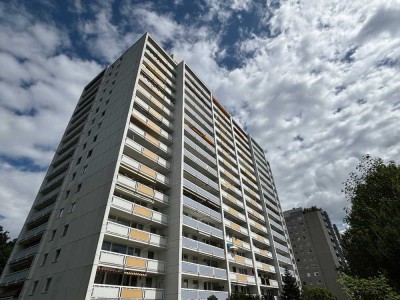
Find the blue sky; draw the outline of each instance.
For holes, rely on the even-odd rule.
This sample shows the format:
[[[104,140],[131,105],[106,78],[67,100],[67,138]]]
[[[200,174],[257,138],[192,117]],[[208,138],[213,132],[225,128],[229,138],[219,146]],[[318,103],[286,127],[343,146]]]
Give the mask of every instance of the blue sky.
[[[205,0],[183,1],[67,1],[28,0],[0,2],[0,217],[1,224],[14,236],[18,234],[83,87],[98,72],[122,53],[147,30],[167,51],[186,61],[219,99],[264,148],[271,163],[283,209],[316,205],[326,209],[335,223],[342,227],[343,209],[347,204],[342,191],[342,183],[356,166],[363,154],[369,153],[387,160],[399,158],[400,88],[399,64],[400,60],[400,1],[363,1],[305,0],[291,1]]]

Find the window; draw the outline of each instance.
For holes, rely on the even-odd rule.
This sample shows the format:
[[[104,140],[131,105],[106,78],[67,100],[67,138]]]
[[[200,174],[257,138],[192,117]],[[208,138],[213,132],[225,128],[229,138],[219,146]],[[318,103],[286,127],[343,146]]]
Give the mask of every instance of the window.
[[[183,261],[187,262],[188,260],[188,255],[186,254],[181,255],[183,256],[182,259]]]
[[[64,208],[61,208],[59,211],[58,218],[61,218],[63,214]]]
[[[69,224],[65,224],[67,225],[64,225],[63,231],[61,236],[64,237],[62,236],[66,236],[69,226]]]
[[[47,260],[48,254],[49,253],[45,253],[43,256],[42,262],[40,266],[44,266]]]
[[[199,285],[198,280],[193,280],[193,287],[194,289],[198,289]]]
[[[188,279],[184,279],[183,282],[183,288],[188,288]]]
[[[105,111],[103,111],[101,115],[102,117],[105,116]]]
[[[88,131],[88,136],[92,135],[91,134],[91,130]]]
[[[102,124],[102,122],[101,122],[98,124],[98,128],[100,128]]]
[[[83,150],[86,148],[87,144],[86,142],[83,146]]]
[[[99,107],[98,107],[95,112],[96,113],[98,113],[99,109]],[[101,101],[103,99],[100,99],[100,103]]]
[[[69,197],[70,191],[71,190],[67,190],[65,194],[65,198],[64,196],[65,199]]]
[[[98,135],[96,135],[95,137],[94,135],[93,142],[93,143],[97,141],[97,139]]]
[[[311,273],[307,273],[307,277],[311,277]]]
[[[109,99],[105,102],[107,106],[108,102],[109,104]]]
[[[94,124],[95,123],[95,119],[92,119],[91,124]]]
[[[314,272],[314,276],[319,276],[319,272]]]
[[[86,173],[88,166],[89,165],[86,165],[83,167],[82,174]]]
[[[79,157],[77,161],[76,165],[79,165],[82,159],[82,157]]]
[[[93,150],[90,150],[87,155],[87,158],[91,157]]]
[[[73,202],[71,205],[69,212],[70,213],[72,213],[74,211],[76,204],[76,202]]]
[[[76,192],[77,193],[81,190],[82,184],[80,184],[82,183],[78,184]]]
[[[50,240],[48,241],[53,241],[56,233],[56,230],[53,230],[51,234]]]
[[[148,259],[154,259],[154,252],[150,251],[148,251]]]
[[[39,281],[34,281],[33,284],[31,291],[29,295],[33,295],[35,292]]]
[[[71,181],[73,181],[74,180],[76,176],[76,172],[75,171],[72,175],[72,177]]]
[[[54,261],[52,262],[57,262],[59,258],[61,251],[61,249],[57,249],[55,254]]]
[[[43,293],[44,293],[48,292],[52,278],[47,278],[46,281],[43,291]]]
[[[147,288],[151,288],[152,286],[152,277],[146,277],[145,285]]]

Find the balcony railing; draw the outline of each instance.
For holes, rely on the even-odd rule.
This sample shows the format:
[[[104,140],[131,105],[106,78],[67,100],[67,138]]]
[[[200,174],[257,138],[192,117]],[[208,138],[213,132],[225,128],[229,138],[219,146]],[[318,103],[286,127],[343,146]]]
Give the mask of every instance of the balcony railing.
[[[281,220],[280,216],[271,210],[267,208],[267,213],[272,216],[276,218],[277,220]]]
[[[28,275],[29,271],[29,269],[25,269],[20,271],[11,273],[5,276],[4,277],[1,283],[3,285],[5,285],[14,284],[25,280]]]
[[[289,249],[287,247],[280,244],[276,242],[274,242],[274,244],[275,248],[279,249],[287,253],[289,253]]]
[[[256,284],[256,281],[254,276],[251,276],[243,274],[236,273],[230,272],[230,280],[236,282],[248,284]]]
[[[269,221],[272,226],[274,226],[279,229],[279,230],[284,231],[284,227],[276,222],[270,219]]]
[[[257,240],[258,241],[263,243],[267,245],[270,245],[270,241],[266,238],[253,232],[251,234],[252,238]]]
[[[220,206],[220,199],[212,194],[193,183],[188,180],[184,178],[183,181],[183,186],[192,190],[205,198],[213,202],[219,206]]]
[[[277,257],[279,261],[289,264],[293,264],[292,263],[291,259],[282,255],[278,254],[277,253]]]
[[[138,97],[136,95],[135,99],[135,103],[139,106],[144,110],[148,112],[149,114],[160,122],[170,130],[172,130],[172,123],[151,107]]]
[[[201,144],[207,148],[214,156],[215,153],[215,148],[211,145],[202,137],[193,131],[189,126],[185,124],[185,132],[186,132]]]
[[[202,172],[197,171],[186,163],[184,163],[184,170],[189,173],[193,176],[207,185],[213,188],[218,191],[219,189],[219,187],[217,183],[213,180],[202,174]]]
[[[251,267],[253,267],[253,263],[252,259],[247,258],[239,255],[236,255],[228,254],[228,257],[229,261],[235,262],[235,263]]]
[[[253,209],[249,207],[247,207],[247,212],[259,220],[263,222],[265,221],[265,217],[264,216]]]
[[[219,268],[187,262],[183,261],[182,264],[182,272],[185,273],[200,276],[215,278],[222,279],[227,279],[227,274],[226,269]]]
[[[149,187],[143,184],[137,182],[127,177],[120,174],[118,174],[117,179],[117,183],[137,193],[147,197],[153,200],[155,200],[164,204],[169,204],[169,198],[168,196]]]
[[[258,247],[253,246],[254,253],[270,258],[273,258],[272,253],[266,250],[257,248]]]
[[[227,219],[225,219],[225,226],[226,226],[232,229],[245,235],[247,235],[248,234],[248,230],[245,228]]]
[[[232,238],[228,237],[227,240],[232,243],[236,246],[244,249],[249,250],[251,249],[250,244],[241,240],[236,238]]]
[[[28,240],[37,236],[41,236],[46,229],[48,224],[47,221],[46,223],[36,227],[32,229],[25,232],[21,237],[20,241],[23,241]]]
[[[11,263],[16,262],[35,255],[37,254],[39,247],[39,245],[34,245],[36,246],[33,246],[18,252],[13,255],[11,261],[10,261]]]
[[[55,204],[53,204],[31,215],[27,220],[27,224],[29,224],[51,213],[54,209]]]
[[[186,196],[183,196],[183,203],[184,205],[189,207],[192,209],[197,211],[201,213],[209,216],[221,222],[222,221],[222,217],[220,213],[204,205],[203,205],[196,201]]]
[[[187,226],[191,227],[197,230],[218,238],[223,239],[223,234],[222,230],[219,229],[203,223],[187,216],[183,215],[183,224]]]
[[[160,149],[166,153],[170,155],[172,154],[172,150],[167,146],[151,135],[145,132],[137,126],[132,123],[130,123],[129,128],[130,129],[135,133],[140,136],[151,144]]]
[[[165,106],[165,105],[161,103],[158,99],[153,96],[140,85],[142,84],[139,84],[137,89],[139,93],[143,94],[142,95],[153,103],[162,110],[168,115],[172,117],[173,117],[173,115],[170,109],[166,107]],[[170,108],[174,108],[174,104],[166,97],[165,98],[164,96],[163,101],[168,104]]]
[[[225,212],[226,211],[230,214],[244,221],[246,220],[246,219],[245,215],[244,215],[236,210],[225,204],[223,204],[223,208]]]
[[[54,200],[53,202],[55,201],[56,197],[58,197],[59,192],[61,191],[61,187],[58,188],[52,191],[44,196],[38,198],[35,202],[34,207],[38,207],[45,203],[51,201],[49,200]]]
[[[165,160],[151,151],[143,147],[137,143],[132,140],[128,138],[126,138],[126,145],[131,148],[149,158],[165,168],[170,169],[170,163]]]
[[[136,110],[134,108],[132,114],[132,115],[139,120],[140,120],[140,122],[144,124],[148,127],[154,132],[158,134],[162,137],[170,141],[171,143],[172,139],[172,136],[167,132],[153,122],[147,118],[142,114]]]
[[[257,269],[258,269],[268,272],[275,273],[276,271],[274,266],[264,263],[257,261],[256,264]]]
[[[265,233],[267,233],[268,232],[266,227],[254,221],[255,220],[248,219],[248,223],[252,226]]]
[[[182,247],[196,251],[200,253],[206,254],[224,259],[225,257],[224,249],[220,248],[201,242],[184,237],[182,237]]]
[[[107,299],[111,300],[126,299],[149,300],[156,300],[154,299],[160,300],[164,299],[164,290],[162,289],[149,288],[139,287],[134,287],[120,286],[110,285],[94,284],[92,291],[91,300],[103,300]]]
[[[280,234],[277,232],[273,230],[271,230],[272,235],[277,238],[281,240],[286,242],[286,237],[284,235]]]
[[[198,165],[203,169],[207,171],[212,174],[212,175],[217,176],[217,172],[214,167],[209,166],[209,165],[199,158],[197,157],[193,154],[188,151],[189,150],[184,149],[184,153],[185,157],[187,157]]]
[[[186,103],[189,104],[187,107],[192,107],[195,109],[191,109],[194,111],[204,119],[208,121],[208,123],[212,124],[212,119],[210,115],[206,113],[205,109],[201,106],[194,102],[196,101],[191,99],[191,95],[187,95],[185,98]],[[209,110],[207,109],[206,109],[207,111]]]
[[[222,197],[233,203],[243,209],[244,207],[244,206],[243,202],[238,199],[235,198],[235,197],[228,193],[222,190],[221,189],[221,193]]]
[[[207,152],[197,145],[187,137],[185,135],[184,140],[184,142],[190,146],[201,155],[205,157],[212,165],[216,165],[216,158],[207,153]]]
[[[121,162],[138,172],[142,173],[150,177],[155,180],[164,184],[169,185],[170,181],[169,178],[144,165],[125,155],[122,155]]]
[[[204,300],[209,298],[210,296],[214,295],[217,299],[221,299],[222,300],[228,299],[228,292],[220,291],[204,290],[190,289],[182,288],[181,291],[181,299],[184,300],[188,300],[199,299]]]
[[[165,273],[165,262],[157,260],[140,257],[133,256],[107,251],[102,250],[100,253],[99,263],[102,264],[127,269],[132,269],[148,273],[148,272],[153,273]]]
[[[162,247],[167,247],[167,239],[159,235],[150,233],[145,231],[136,229],[113,222],[108,221],[106,227],[106,232],[113,235],[121,237],[128,240],[133,240],[142,243],[155,246]]]
[[[122,210],[136,216],[150,220],[154,222],[166,225],[168,224],[168,216],[159,212],[153,210],[123,199],[115,196],[112,199],[112,207]]]

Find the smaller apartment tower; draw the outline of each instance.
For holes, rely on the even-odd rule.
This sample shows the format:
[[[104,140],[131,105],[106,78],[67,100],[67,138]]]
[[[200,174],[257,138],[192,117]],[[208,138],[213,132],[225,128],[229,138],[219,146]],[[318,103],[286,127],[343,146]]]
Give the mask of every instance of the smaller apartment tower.
[[[184,62],[176,62],[146,33],[119,58],[91,81],[84,89],[25,223],[6,267],[0,279],[0,298],[68,300],[75,299],[207,299],[211,294],[223,300],[231,293],[237,291],[261,295],[273,300],[281,292],[283,271],[286,267],[298,276],[290,243],[269,163],[265,159],[263,150],[239,125],[216,99],[205,85]]]
[[[285,217],[296,261],[303,287],[311,286],[312,287],[320,287],[328,289],[335,296],[340,300],[347,299],[340,286],[337,282],[338,276],[337,268],[344,267],[345,261],[340,243],[340,236],[338,231],[336,225],[332,224],[327,213],[320,209],[313,207],[308,209],[296,208],[284,212]]]

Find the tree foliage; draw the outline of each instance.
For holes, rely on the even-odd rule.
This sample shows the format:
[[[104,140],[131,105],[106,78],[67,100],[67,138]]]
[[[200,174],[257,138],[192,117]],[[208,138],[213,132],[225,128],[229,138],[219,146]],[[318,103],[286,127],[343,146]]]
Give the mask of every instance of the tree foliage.
[[[396,291],[400,292],[400,274],[398,270],[400,265],[400,166],[392,162],[385,164],[380,158],[373,158],[367,155],[363,159],[354,172],[350,174],[350,178],[345,183],[345,196],[351,203],[351,209],[347,211],[345,220],[349,227],[342,238],[342,244],[347,262],[349,275],[365,278],[377,277],[381,274],[388,279],[389,283]]]
[[[393,300],[400,300],[400,295],[395,292],[389,285],[387,279],[382,275],[368,279],[352,277],[342,272],[339,277],[339,282],[347,295],[349,300],[374,300],[378,299]]]
[[[0,226],[0,275],[2,273],[13,248],[16,240],[10,241],[9,233],[8,231],[4,231],[2,226]]]
[[[336,296],[335,298],[331,293],[331,292],[326,289],[317,287],[304,287],[302,295],[302,300],[336,300]]]
[[[283,281],[283,285],[282,298],[285,300],[299,300],[301,299],[301,295],[300,290],[295,278],[294,278],[287,268],[285,271],[284,275],[282,279]]]

